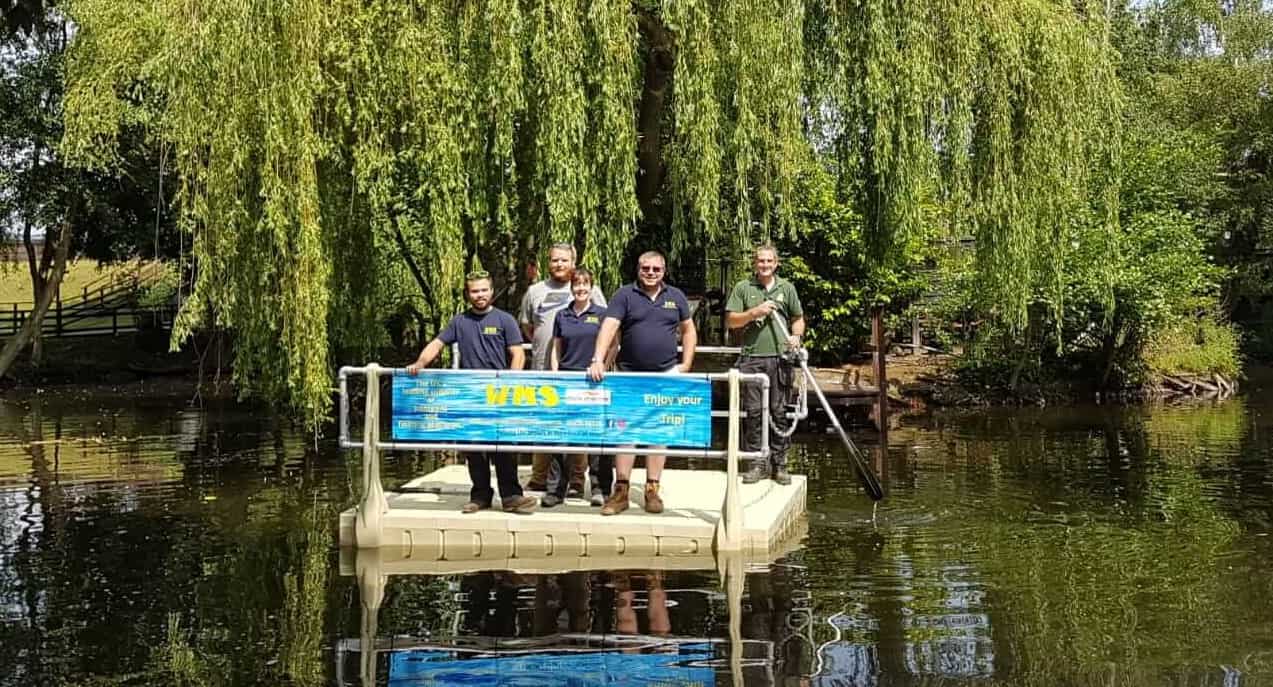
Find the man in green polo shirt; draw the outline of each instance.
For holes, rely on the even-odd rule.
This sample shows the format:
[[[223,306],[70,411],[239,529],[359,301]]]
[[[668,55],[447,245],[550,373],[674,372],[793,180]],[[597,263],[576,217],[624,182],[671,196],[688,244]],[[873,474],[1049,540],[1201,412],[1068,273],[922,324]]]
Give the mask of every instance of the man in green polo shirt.
[[[786,416],[786,404],[791,395],[794,373],[792,365],[783,358],[783,353],[799,346],[805,327],[802,308],[795,287],[788,281],[776,275],[779,259],[776,249],[769,243],[756,248],[753,262],[754,276],[734,285],[726,304],[727,327],[741,332],[743,345],[738,367],[743,373],[765,373],[770,379],[769,413],[779,432],[770,431],[770,454],[767,461],[755,461],[743,478],[743,483],[750,484],[770,477],[779,484],[790,484],[791,479],[786,467],[786,454],[789,442],[782,434],[793,420]],[[743,436],[744,451],[759,450],[762,436],[762,390],[758,384],[744,385],[743,402],[747,415]],[[786,321],[790,336],[784,336],[772,314],[776,312]]]

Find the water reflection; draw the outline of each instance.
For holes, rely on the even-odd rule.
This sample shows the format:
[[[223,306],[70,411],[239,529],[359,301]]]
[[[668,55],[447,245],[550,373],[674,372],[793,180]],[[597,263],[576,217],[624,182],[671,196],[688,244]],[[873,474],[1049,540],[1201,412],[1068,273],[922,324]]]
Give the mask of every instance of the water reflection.
[[[718,559],[671,560],[649,557],[650,568],[638,570],[563,570],[548,572],[482,571],[451,578],[428,575],[446,563],[412,560],[393,550],[342,551],[342,570],[357,577],[362,603],[361,637],[339,644],[336,681],[346,683],[353,653],[358,655],[359,685],[379,685],[383,675],[391,685],[510,684],[634,685],[639,684],[717,684],[716,675],[738,677],[737,684],[754,668],[773,685],[774,641],[743,638],[742,625],[748,616],[741,606],[748,559],[739,553]],[[418,629],[415,637],[385,632],[380,619],[390,572],[413,580],[413,589],[432,595],[445,588],[451,604],[436,626]],[[724,581],[722,590],[677,585],[694,579],[684,568],[706,561],[719,567],[711,572]]]
[[[183,397],[138,398],[103,395],[0,402],[0,685],[421,685],[469,678],[473,683],[582,684],[915,685],[1260,685],[1273,679],[1273,583],[1265,571],[1273,549],[1273,404],[1261,395],[1207,408],[1080,408],[943,413],[904,420],[875,455],[888,474],[890,498],[874,511],[833,441],[805,435],[791,460],[810,479],[808,533],[798,547],[771,558],[625,563],[493,571],[456,561],[411,562],[387,556],[372,567],[334,549],[336,513],[351,503],[357,461],[279,421],[234,405],[188,408]],[[430,470],[437,456],[389,456],[383,471],[391,485]]]

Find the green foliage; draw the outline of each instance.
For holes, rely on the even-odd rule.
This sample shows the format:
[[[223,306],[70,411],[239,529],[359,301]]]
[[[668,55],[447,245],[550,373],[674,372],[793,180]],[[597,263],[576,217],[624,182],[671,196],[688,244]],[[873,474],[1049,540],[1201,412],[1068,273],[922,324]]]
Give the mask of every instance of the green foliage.
[[[1222,367],[1206,370],[1236,373],[1237,339],[1226,326],[1212,321],[1207,344],[1187,351],[1174,346],[1173,332],[1183,327],[1198,331],[1207,320],[1201,316],[1216,309],[1218,289],[1226,271],[1209,263],[1199,227],[1191,217],[1173,209],[1155,209],[1130,215],[1113,237],[1099,226],[1076,226],[1070,233],[1072,257],[1063,275],[1059,320],[1046,290],[1036,290],[1028,326],[1020,335],[992,317],[979,322],[962,371],[977,382],[1015,386],[1021,382],[1045,382],[1058,379],[1101,387],[1118,387],[1143,382],[1152,374],[1172,371],[1163,366],[1170,360],[1205,359]],[[945,305],[946,312],[987,312],[965,287],[956,287]]]
[[[40,18],[35,30],[26,33],[0,34],[0,53],[6,56],[0,71],[0,241],[19,241],[26,233],[53,235],[77,201],[81,210],[71,219],[73,234],[72,255],[86,255],[101,261],[117,261],[139,256],[175,255],[175,236],[172,219],[156,215],[156,203],[163,203],[159,181],[163,173],[152,150],[145,147],[131,127],[119,131],[118,155],[102,170],[90,171],[68,166],[59,148],[63,134],[62,108],[67,31],[63,14],[50,8]]]
[[[144,308],[168,305],[175,302],[174,299],[177,293],[180,278],[176,267],[171,264],[165,264],[160,267],[158,274],[145,286],[141,290],[137,298],[137,305]]]
[[[865,2],[819,5],[813,30],[826,44],[812,54],[808,88],[817,131],[838,159],[843,184],[853,195],[875,258],[904,248],[909,237],[923,234],[931,225],[924,208],[939,202],[945,211],[944,225],[954,237],[975,236],[979,290],[997,309],[999,318],[1016,330],[1024,326],[1032,294],[1041,284],[1056,295],[1067,253],[1064,235],[1073,215],[1093,212],[1105,224],[1112,224],[1116,205],[1119,115],[1123,101],[1107,42],[1103,9],[1094,3],[953,1],[938,3]]]
[[[64,149],[79,163],[93,168],[111,161],[120,127],[143,126],[151,140],[173,151],[182,229],[192,234],[196,282],[174,330],[174,343],[205,325],[235,330],[235,379],[242,390],[288,403],[313,425],[328,412],[332,350],[366,354],[383,340],[378,313],[404,313],[435,324],[459,307],[459,274],[479,259],[504,287],[548,240],[581,240],[582,259],[613,287],[640,208],[658,207],[671,218],[643,217],[652,236],[666,236],[673,254],[694,245],[733,251],[757,239],[792,238],[798,211],[796,180],[814,150],[833,157],[838,191],[860,219],[845,237],[820,228],[828,250],[850,254],[867,281],[861,297],[875,299],[909,290],[901,271],[933,227],[978,236],[980,288],[999,303],[1003,320],[1020,328],[1032,287],[1056,283],[1053,258],[1063,256],[1067,216],[1081,208],[1112,217],[1115,166],[1120,94],[1098,7],[1050,0],[955,0],[943,3],[711,0],[629,3],[616,0],[468,0],[452,4],[353,0],[280,2],[163,0],[137,5],[108,0],[73,0],[69,9],[79,29],[70,65]],[[809,286],[829,313],[822,344],[839,350],[851,337],[843,266],[805,265],[837,286]],[[647,119],[669,128],[637,132],[633,107],[667,98],[666,111]],[[657,203],[636,198],[637,178],[659,178],[668,173]],[[669,51],[675,59],[669,95],[648,76]],[[657,160],[635,159],[638,145],[658,148]]]
[[[1150,373],[1156,375],[1187,373],[1207,376],[1219,374],[1231,380],[1239,376],[1241,365],[1238,353],[1240,342],[1234,326],[1207,314],[1195,320],[1186,320],[1174,323],[1155,332],[1146,347],[1145,361]]]
[[[1209,250],[1221,265],[1231,268],[1224,286],[1226,306],[1231,317],[1249,329],[1249,352],[1262,357],[1273,351],[1266,315],[1273,303],[1273,216],[1267,209],[1273,206],[1273,104],[1267,88],[1273,81],[1273,8],[1258,1],[1221,2],[1217,0],[1159,0],[1122,11],[1114,36],[1124,60],[1119,68],[1132,96],[1131,125],[1145,133],[1142,143],[1156,140],[1172,148],[1164,160],[1183,172],[1173,183],[1179,208],[1197,218],[1205,230]]]
[[[67,107],[66,151],[90,168],[110,161],[119,127],[143,122],[152,138],[172,147],[179,178],[182,227],[192,234],[197,279],[174,332],[174,344],[204,325],[235,330],[235,376],[241,390],[288,402],[314,424],[328,411],[332,348],[365,354],[382,342],[376,313],[411,311],[436,324],[460,307],[460,274],[478,259],[503,282],[514,280],[526,256],[552,240],[582,240],[581,261],[597,270],[608,288],[617,285],[622,252],[636,225],[635,104],[640,97],[641,22],[668,23],[685,33],[677,57],[674,145],[666,151],[669,185],[680,198],[673,249],[705,236],[747,243],[755,211],[762,234],[791,213],[776,200],[787,194],[804,149],[799,112],[801,2],[732,2],[723,14],[709,2],[635,8],[626,2],[476,0],[457,4],[343,0],[336,3],[160,2],[128,7],[109,0],[78,0],[69,7],[78,27]],[[733,188],[734,219],[719,220],[723,182]]]
[[[863,350],[870,340],[870,319],[863,316],[874,306],[887,306],[890,315],[896,316],[927,287],[926,273],[920,271],[924,258],[925,242],[914,235],[885,261],[872,260],[861,217],[846,203],[836,199],[833,179],[820,170],[814,170],[801,178],[797,186],[795,227],[796,238],[782,244],[782,274],[796,285],[808,320],[807,347],[819,358],[829,361],[841,361],[848,352]]]

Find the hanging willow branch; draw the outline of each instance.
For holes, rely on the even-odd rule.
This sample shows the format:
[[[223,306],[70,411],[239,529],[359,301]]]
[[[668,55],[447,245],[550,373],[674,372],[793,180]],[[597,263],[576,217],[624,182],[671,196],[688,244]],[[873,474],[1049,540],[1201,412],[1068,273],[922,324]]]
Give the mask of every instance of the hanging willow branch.
[[[1103,9],[1049,0],[942,0],[925,4],[892,0],[819,0],[810,13],[816,23],[806,31],[826,42],[809,51],[809,94],[818,138],[837,151],[878,256],[882,256],[925,228],[926,206],[941,204],[949,231],[975,239],[986,300],[1011,324],[1022,327],[1035,288],[1044,284],[1057,296],[1071,228],[1095,217],[1111,226],[1116,212],[1109,189],[1116,189],[1120,89],[1106,43]]]
[[[790,231],[794,180],[815,152],[841,151],[838,169],[883,248],[916,229],[934,202],[974,229],[991,283],[1010,312],[1021,313],[1018,287],[1035,279],[1076,207],[1090,200],[1094,160],[1115,160],[1106,126],[1117,109],[1108,58],[1072,4],[1039,0],[556,0],[298,0],[282,3],[259,0],[69,0],[78,30],[68,64],[65,153],[85,165],[109,164],[120,124],[141,125],[175,152],[182,228],[193,236],[196,283],[174,330],[174,345],[200,327],[225,327],[235,334],[235,379],[243,391],[288,403],[313,424],[328,413],[332,350],[365,356],[386,339],[382,322],[390,312],[413,312],[437,323],[460,307],[460,275],[474,255],[498,275],[519,273],[519,252],[551,240],[576,241],[606,287],[617,286],[620,260],[643,211],[648,224],[669,217],[673,251],[706,246],[731,249]]]

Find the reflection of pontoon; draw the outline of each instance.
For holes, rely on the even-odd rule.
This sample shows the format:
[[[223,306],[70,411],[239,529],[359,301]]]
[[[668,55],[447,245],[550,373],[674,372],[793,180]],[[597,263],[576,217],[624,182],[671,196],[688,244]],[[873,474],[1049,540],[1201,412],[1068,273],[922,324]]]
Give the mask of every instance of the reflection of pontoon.
[[[358,577],[362,607],[361,638],[338,641],[335,654],[338,684],[348,684],[346,666],[352,653],[359,653],[361,683],[367,687],[378,684],[377,675],[387,664],[391,685],[444,684],[483,684],[480,675],[524,674],[527,679],[516,681],[520,685],[537,684],[532,677],[536,673],[545,685],[563,684],[555,671],[569,663],[573,685],[663,684],[715,684],[715,667],[719,666],[738,677],[746,671],[764,684],[773,684],[773,643],[768,641],[744,641],[741,636],[741,606],[745,573],[749,566],[765,566],[794,549],[804,534],[801,526],[790,537],[779,542],[763,557],[734,554],[683,556],[658,555],[581,558],[566,557],[520,558],[498,561],[484,558],[456,561],[413,558],[409,550],[381,548],[341,551],[340,573]],[[388,576],[456,574],[503,568],[525,573],[551,574],[616,568],[651,570],[716,570],[722,577],[729,614],[729,639],[671,637],[624,634],[563,633],[531,639],[479,639],[459,637],[460,614],[453,619],[452,639],[446,642],[377,637],[378,615]],[[641,682],[624,682],[624,675],[641,675]]]
[[[569,676],[569,683],[580,687],[654,684],[715,685],[718,669],[726,673],[730,670],[728,640],[702,638],[611,635],[559,635],[531,640],[492,641],[420,642],[399,639],[374,648],[387,672],[390,687],[430,685],[516,684],[520,686],[565,684],[563,676]],[[772,645],[767,641],[744,640],[744,670],[766,676],[772,664]],[[351,654],[363,650],[356,640],[345,640],[337,646],[336,671],[337,685],[349,684],[345,669]],[[760,681],[772,685],[772,675]]]

